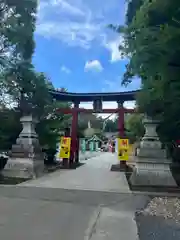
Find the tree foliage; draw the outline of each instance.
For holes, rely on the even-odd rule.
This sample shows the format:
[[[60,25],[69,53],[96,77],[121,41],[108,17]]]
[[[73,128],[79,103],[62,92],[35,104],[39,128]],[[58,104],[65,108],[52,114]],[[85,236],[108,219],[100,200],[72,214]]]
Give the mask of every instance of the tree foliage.
[[[25,0],[21,1],[15,0],[2,0],[0,3],[0,67],[10,63],[10,62],[19,60],[20,59],[29,60],[31,59],[34,48],[33,34],[35,29],[37,2],[36,0]]]
[[[37,0],[25,0],[21,1],[13,0],[2,0],[0,3],[0,105],[3,106],[8,104],[11,105],[17,104],[20,97],[20,89],[27,93],[32,90],[33,84],[30,78],[35,79],[33,67],[31,63],[31,59],[33,54],[35,45],[33,37],[35,26],[36,18]]]
[[[34,77],[34,79],[30,78],[30,79],[37,84],[32,88],[34,91],[30,91],[32,86],[30,85],[29,90],[27,87],[27,92],[28,102],[31,103],[32,111],[33,115],[34,115],[38,118],[39,122],[37,126],[37,132],[39,136],[40,143],[43,147],[50,148],[56,148],[56,144],[58,141],[59,133],[68,125],[68,121],[70,117],[69,115],[65,115],[57,110],[63,107],[68,108],[72,106],[68,103],[63,103],[53,100],[53,99],[48,92],[49,88],[53,88],[53,86],[46,77],[43,73],[38,73],[34,72],[31,77]],[[21,129],[21,126],[19,120],[21,115],[16,103],[14,108],[12,105],[11,108],[7,108],[6,104],[0,111],[0,115],[2,115],[2,119],[8,119],[4,124],[0,126],[1,137],[0,140],[0,148],[4,149],[5,145],[9,149],[18,135]],[[9,97],[10,95],[15,100],[19,93],[16,88],[16,90],[9,93]],[[8,81],[8,88],[10,88],[10,84]],[[17,102],[18,104],[19,99],[17,97]],[[24,72],[27,73],[27,71]]]
[[[143,118],[143,115],[141,114],[130,114],[127,119],[126,121],[126,125],[127,133],[129,136],[129,137],[133,142],[140,139],[144,134],[144,127],[142,122]]]
[[[55,148],[58,140],[59,132],[66,124],[68,117],[56,110],[63,106],[70,107],[69,103],[64,104],[53,100],[49,94],[48,89],[53,89],[54,88],[52,84],[43,73],[36,72],[32,63],[32,57],[35,45],[33,37],[35,28],[37,3],[37,0],[25,0],[21,1],[15,0],[2,0],[0,3],[0,115],[5,122],[0,128],[1,137],[0,138],[0,148],[2,149],[11,147],[12,144],[18,135],[21,128],[19,120],[20,116],[20,108],[22,101],[22,95],[23,93],[23,98],[30,107],[33,114],[38,118],[39,122],[37,126],[37,131],[39,135],[41,145],[51,148]]]
[[[117,132],[118,131],[118,127],[117,118],[113,119],[110,119],[106,120],[105,125],[104,131],[107,132]]]
[[[172,1],[168,0],[147,0],[143,1],[137,0],[131,0],[128,5],[127,17],[126,18],[127,26],[113,27],[122,34],[124,38],[123,46],[120,46],[121,51],[129,58],[129,62],[126,67],[126,72],[122,83],[127,84],[132,81],[134,75],[142,78],[142,90],[137,99],[140,110],[155,118],[160,119],[162,123],[160,129],[160,133],[164,140],[170,140],[180,138],[179,120],[180,108],[180,83],[179,79],[180,73],[180,46],[179,42],[180,36],[180,2],[177,0]]]
[[[20,115],[20,114],[13,109],[7,109],[5,108],[0,110],[0,118],[2,123],[0,126],[0,150],[4,151],[9,150],[11,149],[12,145],[13,144],[14,144],[18,135],[21,130],[21,126],[19,121]]]

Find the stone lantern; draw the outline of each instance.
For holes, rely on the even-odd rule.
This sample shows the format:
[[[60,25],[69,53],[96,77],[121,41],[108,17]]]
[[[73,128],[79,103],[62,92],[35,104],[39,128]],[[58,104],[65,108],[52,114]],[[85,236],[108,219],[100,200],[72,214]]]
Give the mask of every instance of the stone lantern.
[[[177,185],[171,173],[170,168],[170,164],[173,162],[167,157],[166,150],[162,148],[162,143],[161,143],[157,134],[156,129],[159,123],[159,121],[153,119],[147,116],[142,120],[145,128],[145,134],[140,143],[140,147],[138,152],[134,170],[130,179],[131,185],[146,186],[169,186],[173,187]]]
[[[9,158],[7,163],[2,173],[5,177],[22,178],[26,179],[35,178],[42,175],[44,171],[44,155],[43,155],[41,147],[40,148],[38,137],[35,131],[35,127],[38,121],[37,121],[36,117],[33,116],[31,106],[22,98],[20,110],[21,110],[22,116],[20,119],[20,121],[22,125],[22,130],[18,137],[16,141],[16,144],[13,145],[10,154],[10,158]]]

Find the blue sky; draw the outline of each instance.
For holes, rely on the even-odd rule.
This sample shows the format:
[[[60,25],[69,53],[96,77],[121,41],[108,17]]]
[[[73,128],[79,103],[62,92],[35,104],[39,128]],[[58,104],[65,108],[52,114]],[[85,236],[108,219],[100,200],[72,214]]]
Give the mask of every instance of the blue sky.
[[[36,47],[33,62],[37,70],[45,72],[51,80],[56,88],[64,87],[73,92],[99,92],[133,90],[139,88],[140,84],[139,80],[136,80],[125,89],[121,84],[122,76],[125,70],[125,65],[127,60],[121,58],[117,47],[122,40],[118,34],[107,28],[107,24],[124,24],[126,8],[125,0],[107,0],[103,2],[96,0],[40,0],[39,4],[37,26],[35,35]]]

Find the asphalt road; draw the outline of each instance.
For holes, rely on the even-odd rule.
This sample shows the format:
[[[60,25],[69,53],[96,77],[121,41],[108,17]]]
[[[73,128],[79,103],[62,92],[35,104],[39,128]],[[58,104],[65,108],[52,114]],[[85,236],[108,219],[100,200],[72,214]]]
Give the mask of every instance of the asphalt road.
[[[171,219],[166,219],[162,217],[158,216],[144,216],[140,215],[142,216],[136,216],[136,221],[138,229],[139,240],[179,240],[180,238],[180,223],[178,223]]]
[[[74,170],[66,170],[59,171],[17,186],[0,186],[0,239],[5,240],[13,239],[24,240],[51,240],[112,240],[172,240],[180,239],[180,226],[172,221],[149,216],[143,216],[135,214],[138,210],[144,208],[150,200],[150,197],[131,193],[128,186],[124,173],[110,172],[111,165],[117,162],[117,156],[108,153],[102,154],[88,160],[84,166]]]
[[[11,239],[26,240],[34,239],[41,240],[47,240],[51,239],[56,240],[62,239],[63,240],[95,240],[99,239],[110,240],[115,240],[119,239],[126,240],[137,239],[137,231],[136,224],[133,218],[135,210],[140,208],[147,200],[147,198],[142,196],[134,196],[130,194],[120,194],[103,192],[78,190],[70,190],[28,187],[6,188],[0,188],[0,239],[7,240]]]

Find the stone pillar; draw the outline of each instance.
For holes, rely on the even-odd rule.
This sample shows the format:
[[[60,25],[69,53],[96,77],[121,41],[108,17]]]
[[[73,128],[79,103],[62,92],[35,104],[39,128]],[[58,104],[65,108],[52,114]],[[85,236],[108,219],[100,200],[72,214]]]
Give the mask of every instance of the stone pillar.
[[[138,152],[137,155],[136,165],[131,176],[130,181],[132,185],[143,186],[162,186],[166,187],[167,186],[172,187],[176,186],[176,183],[171,173],[170,169],[171,159],[167,158],[166,150],[162,149],[162,145],[157,134],[156,129],[159,122],[151,119],[152,118],[146,117],[145,117],[144,121],[143,121],[145,129],[145,134],[140,143],[140,147]]]
[[[16,141],[16,144],[12,146],[12,151],[11,149],[10,157],[3,171],[2,172],[3,175],[7,177],[20,178],[28,179],[37,177],[43,174],[44,168],[44,155],[41,150],[41,148],[39,144],[38,137],[35,131],[35,126],[37,123],[37,119],[35,118],[31,115],[25,115],[19,120],[22,124],[22,130],[19,136]]]

